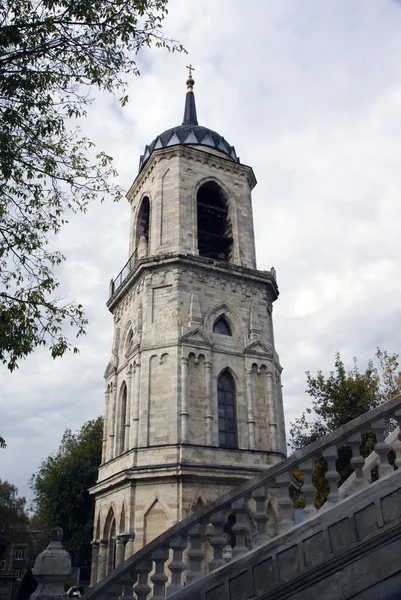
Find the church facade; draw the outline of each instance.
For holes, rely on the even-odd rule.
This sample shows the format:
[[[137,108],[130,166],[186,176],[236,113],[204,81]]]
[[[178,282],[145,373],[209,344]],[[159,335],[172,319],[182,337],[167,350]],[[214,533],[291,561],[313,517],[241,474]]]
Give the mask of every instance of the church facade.
[[[140,160],[139,173],[127,195],[131,210],[129,261],[116,279],[111,282],[108,306],[114,317],[114,338],[111,359],[106,369],[105,418],[102,462],[97,483],[91,491],[95,498],[92,586],[122,561],[178,521],[284,457],[286,452],[281,386],[281,368],[274,344],[272,306],[278,295],[275,271],[261,271],[256,268],[251,192],[256,183],[252,168],[241,163],[233,147],[216,132],[198,125],[191,69],[187,84],[183,124],[161,134],[148,146]]]

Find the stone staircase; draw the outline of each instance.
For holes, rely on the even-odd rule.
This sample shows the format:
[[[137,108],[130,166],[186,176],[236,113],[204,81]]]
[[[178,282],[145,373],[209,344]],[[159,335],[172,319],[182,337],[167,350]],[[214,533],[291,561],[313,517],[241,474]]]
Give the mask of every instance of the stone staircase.
[[[124,596],[141,600],[162,600],[166,597],[183,600],[305,599],[344,600],[349,598],[384,600],[401,599],[401,469],[395,470],[386,458],[390,447],[395,451],[395,467],[401,467],[401,395],[356,419],[293,455],[178,523],[129,558],[85,595],[86,600],[116,600]],[[328,500],[318,512],[313,503],[315,491],[312,481],[314,461],[322,457],[326,459],[328,467],[326,478],[330,486]],[[338,488],[339,475],[336,470],[337,449],[344,446],[351,447],[354,473],[342,488]],[[302,524],[295,525],[292,495],[294,488],[294,472],[303,472],[302,492],[305,502]],[[375,452],[365,461],[360,454],[361,436],[370,430],[376,435]],[[227,524],[231,522],[230,533],[233,545],[231,560],[227,561]],[[397,430],[384,439],[390,418],[398,425]],[[379,479],[371,484],[369,471],[377,464]]]

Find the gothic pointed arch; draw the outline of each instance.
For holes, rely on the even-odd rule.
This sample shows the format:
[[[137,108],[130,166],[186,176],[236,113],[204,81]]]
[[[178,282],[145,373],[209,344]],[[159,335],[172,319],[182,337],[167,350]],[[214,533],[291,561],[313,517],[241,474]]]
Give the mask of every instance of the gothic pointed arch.
[[[110,507],[107,513],[103,529],[103,533],[102,538],[107,540],[108,539],[111,526],[113,519],[115,520],[115,516],[113,507]]]
[[[119,532],[120,534],[125,532],[126,530],[126,523],[125,508],[124,504],[123,504],[120,517]]]
[[[107,542],[106,557],[106,575],[114,569],[115,565],[115,548],[116,526],[116,521],[114,512],[113,507],[110,507],[106,518],[104,527],[103,532],[103,539]]]
[[[219,439],[219,446],[223,448],[234,449],[238,448],[237,435],[236,400],[236,387],[234,378],[228,369],[224,369],[221,373],[217,381],[218,413]]]
[[[232,231],[232,225],[229,214],[229,206],[228,197],[220,184],[215,179],[210,179],[201,184],[196,193],[197,234],[199,255],[205,257],[228,262],[232,261],[232,248],[233,244]]]
[[[119,349],[120,353],[127,351],[130,345],[133,340],[134,334],[134,329],[132,321],[130,319],[125,326],[123,335],[121,336],[120,347]]]
[[[228,320],[225,316],[224,314],[223,314],[216,319],[213,325],[213,333],[216,333],[221,335],[232,336],[232,333],[230,324]]]
[[[197,490],[197,491],[194,496],[192,503],[191,509],[191,513],[202,509],[207,503],[207,501],[204,496],[200,490]]]
[[[214,325],[220,317],[224,318],[227,322],[231,331],[231,335],[241,338],[243,340],[245,339],[244,328],[241,319],[235,310],[226,302],[221,302],[216,304],[207,310],[204,317],[204,328],[208,331],[213,331]]]
[[[157,491],[152,496],[144,509],[143,514],[144,544],[148,543],[168,528],[168,523],[171,522],[171,511],[167,504],[164,501],[161,495]]]

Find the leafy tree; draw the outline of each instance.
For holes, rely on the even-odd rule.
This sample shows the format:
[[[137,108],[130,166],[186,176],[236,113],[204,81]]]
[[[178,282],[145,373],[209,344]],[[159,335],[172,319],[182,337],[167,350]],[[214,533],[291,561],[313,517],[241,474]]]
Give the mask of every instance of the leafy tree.
[[[28,522],[28,517],[26,513],[26,498],[18,496],[18,489],[12,484],[6,481],[0,480],[0,534],[2,541],[8,543],[14,541],[25,541],[28,537],[28,532],[27,528]]]
[[[353,370],[346,371],[339,352],[335,356],[335,370],[326,378],[320,370],[315,378],[307,371],[307,392],[312,398],[312,408],[308,408],[298,419],[291,423],[290,434],[290,443],[294,450],[300,449],[375,407],[382,402],[391,398],[401,392],[401,372],[398,372],[398,354],[390,355],[378,348],[376,354],[380,364],[381,376],[370,360],[365,371],[360,373],[355,357]],[[316,460],[313,482],[316,489],[315,504],[318,508],[324,503],[329,492],[329,487],[325,475],[327,465],[324,459]],[[350,462],[352,455],[349,447],[339,448],[337,464],[341,485],[353,471]],[[375,441],[373,434],[368,432],[362,441],[361,452],[365,457],[374,449]],[[298,494],[295,500],[295,506],[302,506],[302,495]],[[297,477],[302,481],[302,474],[297,472]]]
[[[120,105],[127,103],[124,78],[127,73],[139,74],[135,56],[141,48],[155,45],[174,50],[183,50],[173,41],[167,40],[162,31],[162,23],[167,11],[167,0],[3,0],[0,6],[0,282],[0,360],[12,371],[17,365],[17,361],[41,345],[49,345],[53,357],[63,355],[71,346],[64,332],[64,325],[72,326],[78,335],[84,334],[86,322],[82,306],[75,302],[69,303],[57,296],[58,282],[52,270],[65,259],[61,254],[48,248],[49,236],[58,233],[70,212],[85,211],[90,200],[110,194],[118,201],[123,192],[110,179],[115,174],[111,158],[103,152],[95,153],[91,141],[81,135],[79,129],[74,126],[74,119],[84,117],[91,100],[91,88],[121,94]]]
[[[379,360],[381,375],[381,385],[380,383],[381,394],[383,401],[389,400],[401,393],[401,371],[398,370],[399,364],[398,360],[400,355],[396,354],[390,355],[386,351],[383,351],[378,347],[376,352],[376,356]]]
[[[42,461],[38,472],[31,478],[31,487],[35,494],[35,523],[45,530],[49,531],[56,526],[60,526],[64,531],[63,544],[71,555],[73,564],[81,567],[84,576],[90,572],[91,548],[90,543],[92,536],[94,513],[94,504],[93,497],[89,495],[88,489],[96,483],[98,468],[101,461],[103,429],[103,420],[101,416],[96,419],[87,422],[74,434],[70,429],[66,430],[62,438],[60,446],[56,452]]]
[[[28,568],[21,582],[16,598],[16,600],[29,600],[30,596],[37,588],[38,584],[36,580],[33,575],[32,570]]]
[[[356,357],[354,361],[354,366],[352,370],[347,372],[338,352],[335,356],[335,371],[332,371],[327,379],[320,370],[315,378],[307,371],[307,387],[306,391],[313,399],[311,408],[307,408],[300,418],[291,423],[290,435],[291,439],[290,443],[294,450],[302,448],[316,440],[375,407],[382,401],[380,390],[380,377],[370,360],[364,373],[359,372]]]

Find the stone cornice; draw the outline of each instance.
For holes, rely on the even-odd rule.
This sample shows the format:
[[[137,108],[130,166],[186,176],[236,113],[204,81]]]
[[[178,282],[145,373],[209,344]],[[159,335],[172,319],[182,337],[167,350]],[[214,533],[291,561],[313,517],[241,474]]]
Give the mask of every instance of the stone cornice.
[[[270,271],[263,271],[225,262],[188,254],[165,254],[139,260],[124,281],[109,299],[106,304],[111,313],[125,295],[128,290],[139,280],[143,273],[157,269],[163,266],[168,266],[177,265],[181,267],[192,268],[208,271],[213,271],[226,276],[249,281],[259,284],[261,283],[269,287],[272,302],[276,300],[279,294],[278,287],[275,278]]]

